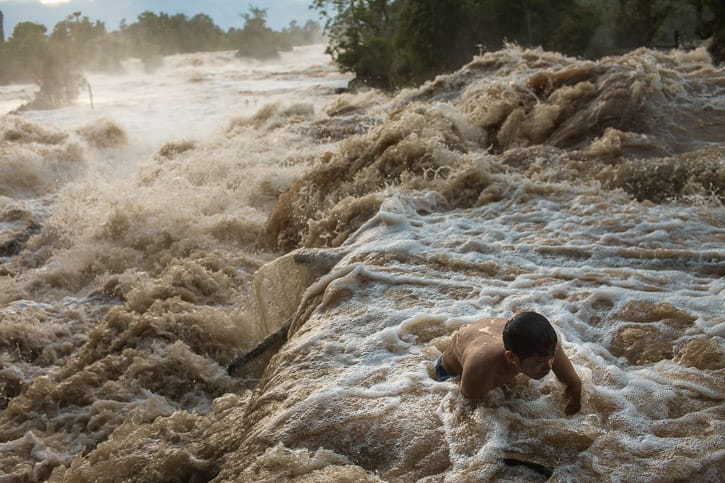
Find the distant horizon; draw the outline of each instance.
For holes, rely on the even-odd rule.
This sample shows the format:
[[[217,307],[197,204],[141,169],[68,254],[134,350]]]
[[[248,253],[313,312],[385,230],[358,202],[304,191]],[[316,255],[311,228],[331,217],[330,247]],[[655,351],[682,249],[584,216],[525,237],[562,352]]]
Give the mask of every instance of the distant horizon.
[[[207,14],[222,30],[227,31],[231,28],[242,28],[244,24],[243,14],[248,12],[251,5],[267,10],[267,25],[274,30],[279,30],[287,26],[294,20],[301,25],[310,20],[322,23],[315,11],[309,9],[310,0],[255,0],[247,3],[233,0],[213,0],[202,2],[190,0],[9,0],[0,0],[0,9],[4,17],[4,32],[6,41],[11,35],[16,24],[26,21],[45,25],[50,33],[56,24],[78,10],[92,22],[101,21],[108,32],[119,30],[119,25],[123,18],[128,25],[136,22],[140,14],[148,10],[158,15],[163,12],[170,15],[183,14],[190,18],[198,14]]]

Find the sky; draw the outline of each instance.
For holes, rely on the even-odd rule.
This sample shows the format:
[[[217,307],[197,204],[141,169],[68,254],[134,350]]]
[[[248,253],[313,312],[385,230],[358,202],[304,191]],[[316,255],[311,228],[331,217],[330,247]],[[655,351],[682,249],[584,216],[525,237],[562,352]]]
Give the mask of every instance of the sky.
[[[272,28],[278,30],[295,20],[301,24],[311,19],[320,22],[316,12],[309,9],[312,0],[125,0],[0,0],[0,9],[4,16],[4,28],[6,40],[11,35],[15,24],[24,21],[30,21],[46,25],[50,33],[56,24],[72,13],[79,11],[93,22],[97,20],[104,22],[107,31],[117,30],[121,19],[125,19],[128,24],[135,22],[139,14],[145,11],[157,13],[164,12],[171,15],[181,13],[191,17],[199,13],[208,14],[215,23],[225,31],[232,27],[243,28],[244,20],[240,15],[247,12],[252,5],[267,10],[267,24]]]

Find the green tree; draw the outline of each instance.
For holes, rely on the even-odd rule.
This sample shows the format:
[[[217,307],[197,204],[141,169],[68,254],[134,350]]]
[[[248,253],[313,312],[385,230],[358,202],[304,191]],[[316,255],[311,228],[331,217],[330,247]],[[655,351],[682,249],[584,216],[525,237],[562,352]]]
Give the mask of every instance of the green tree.
[[[87,16],[81,16],[81,12],[76,12],[56,24],[49,38],[55,49],[63,58],[65,62],[69,62],[78,67],[86,66],[96,68],[103,66],[109,57],[108,51],[104,49],[103,41],[106,37],[106,31],[104,23],[99,21],[92,23]],[[118,58],[114,62],[118,64]]]
[[[66,104],[76,98],[81,84],[81,77],[64,56],[62,51],[49,41],[45,34],[47,30],[45,26],[29,22],[21,22],[15,26],[13,33],[7,44],[7,48],[11,52],[10,65],[17,78],[35,82],[40,88],[34,99],[27,107],[38,108],[50,108]]]
[[[618,5],[616,13],[614,31],[616,39],[616,43],[620,48],[629,49],[641,46],[651,46],[653,42],[666,20],[674,11],[675,5],[672,1],[664,0],[618,0]]]
[[[457,0],[408,0],[401,2],[396,12],[400,20],[396,24],[394,43],[394,61],[393,84],[400,85],[422,82],[438,74],[458,67],[470,59],[475,50],[475,44],[461,45],[463,38],[461,28],[468,19],[465,4]]]
[[[291,45],[286,38],[269,28],[266,23],[267,10],[250,6],[249,12],[241,15],[245,21],[243,29],[234,32],[234,38],[233,42],[237,49],[237,55],[241,57],[249,57],[263,59],[274,58],[278,56],[280,51],[291,49]]]
[[[701,38],[712,38],[712,42],[709,49],[715,63],[720,63],[725,62],[725,0],[688,0],[688,3],[694,8],[696,15],[696,34]]]
[[[0,64],[2,68],[0,72],[0,81],[5,82],[33,82],[40,69],[40,64],[47,55],[48,46],[45,34],[47,30],[45,26],[29,22],[21,22],[16,25],[8,41],[0,45]]]
[[[221,47],[224,32],[213,22],[212,18],[205,14],[197,14],[188,21],[188,38],[190,39],[187,44],[187,52],[216,50]]]
[[[575,0],[469,0],[467,16],[475,26],[474,31],[478,33],[478,43],[489,48],[497,48],[505,41],[515,42],[520,45],[529,47],[540,46],[548,50],[553,50],[572,55],[580,55],[584,53],[593,34],[600,22],[599,11],[592,6]]]
[[[137,21],[129,26],[125,31],[128,37],[134,41],[135,49],[141,57],[163,54],[175,53],[167,38],[170,23],[168,14],[162,13],[158,15],[150,11],[144,11],[137,17]]]
[[[391,74],[393,63],[393,41],[395,29],[393,22],[395,16],[392,10],[396,2],[385,0],[314,0],[311,7],[318,10],[320,14],[325,20],[325,32],[330,40],[327,51],[343,71],[356,73],[358,79],[376,87],[391,88]]]
[[[161,65],[162,61],[162,55],[175,52],[166,50],[167,48],[164,38],[164,33],[168,25],[168,15],[164,14],[158,15],[150,11],[144,11],[137,17],[137,21],[129,25],[122,32],[123,41],[126,46],[126,51],[132,56],[140,58],[144,65],[147,71],[151,71]]]
[[[20,79],[35,81],[40,78],[43,64],[48,62],[51,56],[50,49],[46,35],[47,29],[44,25],[38,24],[31,22],[21,22],[16,24],[12,34],[7,43],[7,48],[13,54],[9,60],[9,68],[15,71]]]

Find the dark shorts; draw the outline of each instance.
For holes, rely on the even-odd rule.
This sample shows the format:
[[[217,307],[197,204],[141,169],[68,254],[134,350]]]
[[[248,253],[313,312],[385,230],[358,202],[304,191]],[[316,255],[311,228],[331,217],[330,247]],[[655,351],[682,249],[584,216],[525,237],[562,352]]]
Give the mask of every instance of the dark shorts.
[[[450,379],[452,375],[448,374],[442,365],[442,354],[436,362],[435,366],[436,374],[435,379],[440,382]]]

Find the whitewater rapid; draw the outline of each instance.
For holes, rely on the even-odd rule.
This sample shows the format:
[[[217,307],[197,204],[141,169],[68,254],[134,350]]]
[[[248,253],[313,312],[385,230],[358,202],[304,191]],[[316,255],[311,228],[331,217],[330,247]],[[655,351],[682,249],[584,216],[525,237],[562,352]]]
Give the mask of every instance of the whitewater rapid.
[[[349,76],[338,73],[320,47],[311,45],[267,63],[244,61],[227,52],[168,56],[156,73],[146,73],[136,62],[126,62],[124,74],[86,73],[94,94],[94,109],[82,95],[73,106],[0,117],[0,481],[524,481],[693,481],[719,481],[725,469],[723,394],[725,370],[725,213],[722,206],[725,183],[725,72],[711,66],[704,50],[666,53],[642,50],[594,62],[513,47],[479,56],[458,71],[393,95],[371,90],[340,94]],[[506,317],[523,310],[537,310],[551,320],[584,385],[581,412],[566,418],[562,386],[551,376],[494,390],[479,402],[461,397],[456,381],[434,382],[432,365],[458,328],[481,317]],[[287,323],[290,328],[276,346],[230,374],[226,365]],[[33,94],[30,86],[0,87],[0,107],[9,111]]]

